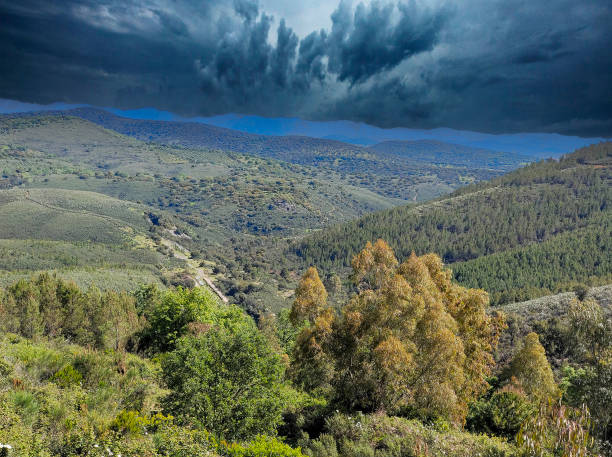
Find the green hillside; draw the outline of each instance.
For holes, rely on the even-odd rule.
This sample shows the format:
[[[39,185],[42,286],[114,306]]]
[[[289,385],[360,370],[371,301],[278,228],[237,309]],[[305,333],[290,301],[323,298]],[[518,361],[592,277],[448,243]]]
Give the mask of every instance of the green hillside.
[[[35,272],[43,270],[53,270],[63,277],[71,279],[82,285],[96,284],[103,289],[132,289],[144,282],[160,283],[164,273],[183,268],[183,262],[158,251],[148,232],[150,224],[146,218],[146,207],[92,192],[60,189],[32,189],[13,189],[0,191],[0,283],[6,284],[17,278],[28,277]]]
[[[0,263],[0,281],[6,282],[42,269],[53,269],[83,285],[89,284],[87,278],[98,275],[100,285],[132,289],[142,282],[155,282],[178,275],[185,266],[161,240],[182,245],[180,256],[187,250],[227,292],[239,293],[247,287],[263,306],[282,302],[277,283],[268,279],[268,269],[253,265],[252,258],[259,252],[278,250],[278,239],[298,237],[309,231],[352,219],[368,212],[392,207],[400,201],[352,184],[334,172],[231,152],[168,146],[140,141],[79,118],[53,115],[0,115],[0,238],[5,255]],[[253,293],[255,282],[266,285],[265,290]]]
[[[368,148],[333,140],[296,136],[272,136],[251,134],[199,123],[158,121],[123,118],[99,109],[78,108],[67,112],[71,115],[81,117],[104,127],[141,140],[191,148],[203,148],[230,151],[267,158],[271,158],[294,164],[313,167],[319,170],[331,170],[342,175],[342,179],[355,186],[361,187],[388,197],[419,201],[426,200],[446,193],[466,183],[492,178],[529,162],[529,158],[515,154],[497,152],[442,143],[438,143],[438,160],[431,160],[427,157],[412,157],[398,154],[384,149]],[[454,153],[458,147],[468,160],[457,160]]]
[[[464,284],[484,288],[493,294],[495,303],[522,299],[578,281],[596,281],[609,279],[612,272],[610,261],[610,235],[612,215],[612,143],[604,143],[579,150],[556,161],[546,161],[528,166],[486,183],[466,187],[447,197],[418,205],[401,207],[365,216],[360,219],[314,234],[295,244],[291,249],[305,265],[316,265],[329,271],[348,267],[352,258],[367,241],[382,238],[388,241],[401,259],[413,252],[417,253],[436,252],[455,270],[456,277]]]

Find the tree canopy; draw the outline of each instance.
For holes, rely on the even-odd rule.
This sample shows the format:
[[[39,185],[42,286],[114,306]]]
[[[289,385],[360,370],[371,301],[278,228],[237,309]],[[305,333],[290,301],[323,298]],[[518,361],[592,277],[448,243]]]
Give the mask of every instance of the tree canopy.
[[[309,326],[304,328],[298,338],[291,372],[297,383],[311,390],[321,389],[328,392],[337,407],[347,411],[373,411],[403,412],[421,416],[440,417],[462,424],[466,414],[468,402],[477,397],[487,386],[485,380],[494,364],[492,353],[504,318],[487,315],[488,296],[484,291],[464,288],[452,283],[450,270],[444,268],[440,258],[432,253],[419,257],[413,254],[400,265],[392,251],[382,239],[373,244],[369,243],[353,260],[353,279],[360,291],[337,313],[328,307],[321,307]],[[311,273],[302,282],[310,281]],[[298,292],[304,288],[301,283]]]

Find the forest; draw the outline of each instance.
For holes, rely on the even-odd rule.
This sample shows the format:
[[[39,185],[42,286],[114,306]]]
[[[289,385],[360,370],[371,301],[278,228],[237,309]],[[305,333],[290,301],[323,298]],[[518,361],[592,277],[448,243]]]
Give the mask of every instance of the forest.
[[[537,162],[493,180],[465,187],[448,196],[418,205],[399,207],[366,215],[359,219],[330,228],[297,241],[290,249],[307,265],[317,265],[326,272],[348,267],[352,258],[367,241],[382,238],[388,240],[401,259],[413,253],[436,252],[455,271],[455,278],[464,285],[483,288],[492,294],[492,302],[497,304],[533,298],[573,287],[572,281],[603,283],[610,280],[610,213],[612,206],[612,143],[607,142],[581,149],[560,159]]]

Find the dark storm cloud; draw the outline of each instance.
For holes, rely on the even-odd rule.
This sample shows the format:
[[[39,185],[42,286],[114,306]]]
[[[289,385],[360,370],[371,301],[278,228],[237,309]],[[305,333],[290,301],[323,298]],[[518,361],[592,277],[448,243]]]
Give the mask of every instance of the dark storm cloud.
[[[612,136],[612,54],[608,46],[612,39],[612,6],[609,1],[529,0],[419,0],[373,1],[368,4],[340,2],[331,16],[331,28],[315,30],[300,39],[288,25],[301,19],[274,17],[254,0],[66,0],[58,3],[41,0],[0,1],[0,97],[43,103],[61,101],[130,107],[153,106],[186,114],[213,114],[239,112],[278,116],[299,116],[315,119],[353,119],[383,126],[436,127],[441,126],[492,131],[550,131],[588,135]]]
[[[348,80],[353,84],[363,81],[376,74],[394,67],[402,61],[415,54],[432,49],[437,41],[438,35],[448,15],[448,11],[444,9],[435,11],[419,9],[414,2],[393,4],[373,4],[369,8],[360,3],[354,12],[348,3],[342,2],[332,16],[333,27],[327,43],[329,56],[329,70],[337,74],[340,81]]]

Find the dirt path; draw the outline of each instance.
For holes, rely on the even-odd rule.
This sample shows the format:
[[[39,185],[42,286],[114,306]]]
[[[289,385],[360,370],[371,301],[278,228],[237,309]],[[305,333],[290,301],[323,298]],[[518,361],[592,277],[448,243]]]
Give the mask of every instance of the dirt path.
[[[177,258],[184,260],[195,273],[194,279],[199,287],[206,284],[219,298],[225,304],[229,303],[229,299],[218,289],[210,278],[206,274],[203,268],[200,267],[198,263],[190,258],[191,254],[189,250],[175,241],[162,238],[161,243],[172,249],[173,255]],[[26,191],[24,198],[31,202],[50,209],[58,211],[86,215],[101,218],[122,227],[127,225],[109,216],[93,213],[85,210],[75,210],[59,207],[35,200],[30,195],[29,191]]]
[[[218,289],[210,278],[206,274],[204,269],[200,267],[197,261],[190,259],[190,251],[175,241],[162,238],[161,243],[173,250],[173,255],[177,258],[184,260],[195,273],[194,279],[198,286],[203,286],[205,283],[219,298],[225,304],[229,303],[229,299]]]

